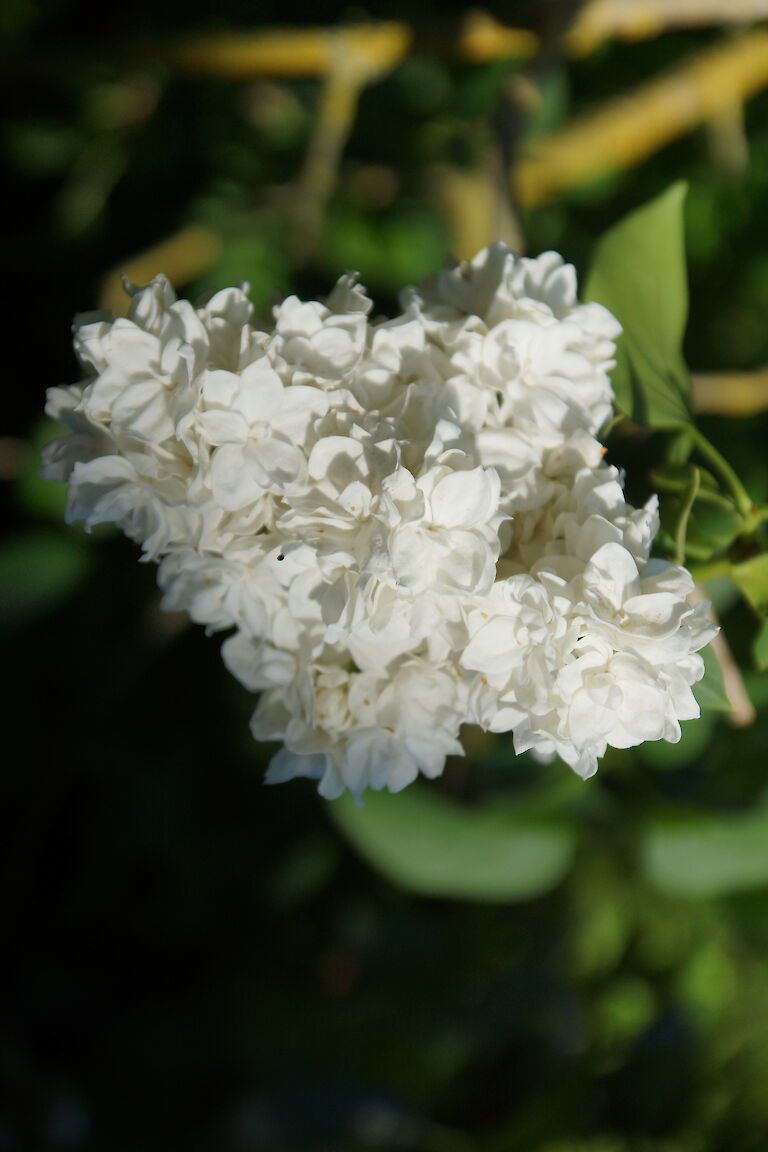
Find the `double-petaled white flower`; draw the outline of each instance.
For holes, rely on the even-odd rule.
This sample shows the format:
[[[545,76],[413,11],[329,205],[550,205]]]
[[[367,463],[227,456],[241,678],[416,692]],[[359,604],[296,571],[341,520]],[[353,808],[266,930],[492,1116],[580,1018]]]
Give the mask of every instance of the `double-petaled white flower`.
[[[44,474],[69,483],[68,519],[115,522],[158,563],[165,608],[185,611],[210,631],[230,631],[221,651],[227,666],[249,690],[262,693],[252,724],[255,737],[283,742],[267,779],[313,778],[325,797],[372,788],[400,789],[420,775],[439,776],[447,756],[461,754],[460,729],[464,722],[511,734],[516,748],[547,758],[557,753],[581,775],[591,775],[607,746],[625,747],[650,739],[679,739],[679,722],[699,714],[690,686],[703,674],[699,650],[714,633],[703,607],[689,607],[690,579],[683,569],[648,557],[658,521],[655,499],[638,511],[625,503],[620,473],[605,464],[596,432],[610,413],[610,376],[618,324],[601,306],[578,303],[574,270],[554,253],[522,261],[497,244],[469,263],[448,268],[423,290],[405,290],[401,316],[372,323],[369,300],[354,276],[343,276],[325,302],[285,299],[264,329],[255,326],[244,291],[229,288],[196,307],[177,299],[164,277],[135,290],[125,319],[92,313],[75,321],[75,347],[86,377],[79,385],[49,390],[48,411],[72,430],[45,450]]]

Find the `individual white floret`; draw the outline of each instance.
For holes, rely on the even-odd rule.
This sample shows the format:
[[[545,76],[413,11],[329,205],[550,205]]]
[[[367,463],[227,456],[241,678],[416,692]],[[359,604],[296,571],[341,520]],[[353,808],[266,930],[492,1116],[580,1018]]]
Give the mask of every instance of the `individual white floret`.
[[[386,546],[396,583],[412,594],[427,590],[475,594],[485,592],[492,585],[499,545],[497,529],[502,518],[498,511],[499,481],[495,470],[478,468],[456,472],[443,465],[436,465],[417,479],[403,467],[384,480],[380,519],[386,533]]]
[[[301,678],[288,690],[275,689],[264,694],[254,717],[253,729],[258,739],[283,739],[285,748],[274,758],[266,780],[274,784],[300,775],[319,780],[319,793],[332,800],[347,789],[358,798],[366,788],[400,791],[422,774],[431,779],[442,772],[447,755],[464,755],[457,737],[464,712],[463,687],[459,678],[422,660],[410,659],[389,675],[349,671],[334,666],[314,669],[311,679]]]
[[[662,561],[651,561],[640,571],[631,553],[620,544],[609,543],[602,546],[589,561],[580,580],[575,582],[580,602],[575,609],[583,615],[591,633],[601,636],[618,651],[631,652],[656,665],[672,664],[704,646],[718,630],[706,617],[707,604],[691,606],[686,598],[693,590],[693,582],[686,570]]]
[[[292,295],[274,309],[275,329],[267,348],[269,357],[286,383],[295,383],[334,388],[347,381],[358,366],[366,348],[368,328],[366,310],[356,306],[363,301],[346,288],[330,296],[329,307],[319,302],[304,302]],[[354,308],[344,312],[333,312],[332,306],[338,306]]]

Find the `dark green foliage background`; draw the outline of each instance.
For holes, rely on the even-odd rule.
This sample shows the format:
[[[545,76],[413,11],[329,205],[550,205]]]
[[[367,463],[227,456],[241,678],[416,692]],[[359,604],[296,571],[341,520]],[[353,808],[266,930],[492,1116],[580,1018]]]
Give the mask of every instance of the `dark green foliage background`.
[[[327,22],[346,14],[333,5],[165,4],[114,8],[71,0],[13,0],[2,9],[5,206],[0,220],[6,289],[4,435],[25,442],[0,497],[8,531],[0,552],[7,714],[0,786],[3,944],[0,989],[0,1151],[213,1152],[758,1152],[768,1146],[768,686],[752,660],[755,617],[724,582],[713,586],[726,630],[760,715],[754,726],[736,731],[713,712],[686,727],[682,744],[609,755],[596,779],[583,786],[561,765],[538,767],[499,738],[479,746],[467,770],[451,765],[445,787],[466,802],[497,793],[568,822],[576,843],[574,864],[550,892],[524,903],[483,904],[408,895],[369,868],[346,843],[307,782],[266,790],[261,781],[268,754],[247,733],[252,701],[223,670],[216,638],[172,626],[158,611],[153,572],[122,539],[62,525],[63,493],[36,479],[44,389],[76,378],[67,329],[73,312],[93,307],[103,271],[192,221],[210,224],[226,238],[221,260],[190,292],[247,279],[259,307],[277,292],[322,293],[345,267],[357,267],[384,310],[400,286],[436,269],[450,246],[445,226],[429,202],[426,172],[435,163],[469,164],[484,145],[508,64],[469,69],[419,52],[364,95],[318,255],[299,266],[273,191],[295,177],[309,134],[317,84],[292,83],[264,114],[264,88],[163,75],[154,115],[134,127],[117,127],[107,113],[124,74],[118,57],[131,38],[277,21]],[[631,173],[595,184],[522,218],[529,252],[557,247],[585,274],[596,237],[623,215],[682,177],[691,184],[685,213],[692,308],[685,355],[694,370],[754,369],[768,362],[768,94],[747,106],[750,167],[738,177],[713,164],[703,131],[673,145]],[[535,131],[550,130],[580,109],[656,72],[712,36],[674,34],[636,46],[607,45],[579,64],[552,62],[541,77],[545,97]],[[700,422],[759,501],[768,498],[766,415],[746,420],[711,419]],[[627,468],[630,498],[644,500],[664,440],[615,437],[608,458]],[[396,194],[384,207],[365,202],[353,173],[363,164],[387,165],[397,176]],[[445,18],[445,9],[416,1],[405,12],[425,31]],[[557,15],[558,5],[508,5],[497,9],[508,20]],[[683,823],[689,836],[677,850],[663,836]],[[370,14],[403,15],[394,0]]]

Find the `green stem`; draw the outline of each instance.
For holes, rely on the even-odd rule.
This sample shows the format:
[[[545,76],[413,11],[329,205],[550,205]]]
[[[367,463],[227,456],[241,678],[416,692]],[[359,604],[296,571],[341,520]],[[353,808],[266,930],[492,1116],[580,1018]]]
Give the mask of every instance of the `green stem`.
[[[670,493],[676,495],[684,495],[688,490],[689,486],[651,472],[650,480],[655,490],[664,493]],[[701,486],[697,496],[697,500],[733,512],[733,501],[719,492],[711,491]]]
[[[724,483],[731,491],[737,508],[742,517],[746,519],[752,515],[754,506],[751,499],[738,476],[728,462],[710,442],[696,426],[691,425],[686,430],[694,442],[695,447],[719,474]]]
[[[768,520],[768,506],[754,507],[750,514],[746,517],[745,530],[746,534],[750,534],[754,532],[763,524]]]
[[[691,511],[700,487],[700,470],[693,465],[691,472],[691,480],[682,503],[677,524],[675,539],[676,546],[675,550],[676,562],[683,567],[685,561],[687,528]]]

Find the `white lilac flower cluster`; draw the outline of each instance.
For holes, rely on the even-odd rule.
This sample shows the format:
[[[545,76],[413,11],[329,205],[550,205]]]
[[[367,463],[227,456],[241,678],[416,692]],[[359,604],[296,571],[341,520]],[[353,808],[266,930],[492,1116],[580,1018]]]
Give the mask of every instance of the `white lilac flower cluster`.
[[[602,306],[577,302],[575,270],[554,253],[521,260],[499,244],[446,271],[423,290],[406,289],[397,318],[370,321],[371,302],[353,276],[343,275],[325,302],[303,302],[293,295],[276,307],[270,331],[259,330],[243,290],[227,288],[199,307],[177,299],[164,276],[136,290],[126,319],[88,313],[75,321],[75,347],[87,379],[78,385],[50,389],[47,411],[73,430],[45,451],[44,475],[69,482],[68,520],[115,523],[156,562],[166,609],[183,610],[210,631],[231,630],[223,646],[224,662],[247,688],[261,694],[251,727],[257,739],[282,741],[267,779],[315,778],[324,797],[384,788],[397,792],[419,775],[439,776],[447,755],[461,754],[460,725],[513,733],[515,751],[562,757],[581,776],[591,776],[608,744],[621,749],[651,739],[679,740],[681,721],[700,714],[690,686],[704,673],[699,650],[714,634],[704,605],[690,606],[691,577],[684,569],[648,556],[657,525],[656,500],[637,511],[624,501],[621,474],[607,463],[596,433],[612,412],[609,376],[619,325]]]

